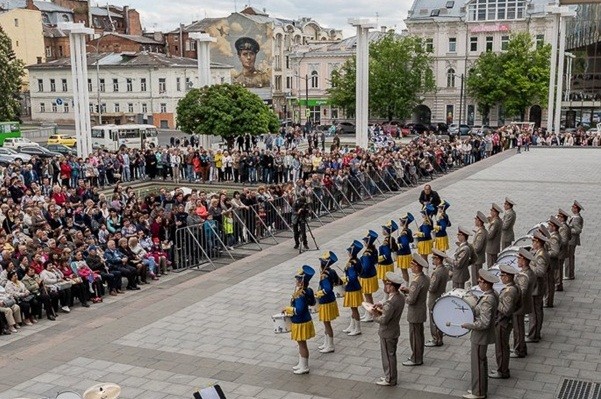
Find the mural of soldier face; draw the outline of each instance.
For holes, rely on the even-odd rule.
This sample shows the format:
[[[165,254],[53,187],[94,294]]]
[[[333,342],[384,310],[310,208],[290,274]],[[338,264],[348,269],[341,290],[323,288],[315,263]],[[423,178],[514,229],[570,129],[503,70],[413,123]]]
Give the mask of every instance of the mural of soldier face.
[[[256,53],[252,50],[247,50],[245,49],[240,52],[239,57],[241,63],[243,68],[246,70],[251,70],[251,71],[255,69]]]

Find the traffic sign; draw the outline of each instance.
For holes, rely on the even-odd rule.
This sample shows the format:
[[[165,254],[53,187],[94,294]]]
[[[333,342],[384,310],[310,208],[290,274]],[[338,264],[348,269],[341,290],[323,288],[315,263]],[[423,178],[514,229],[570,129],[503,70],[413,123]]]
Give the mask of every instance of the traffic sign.
[[[55,101],[56,105],[60,105],[59,106],[63,104],[63,100],[61,98],[57,98]]]

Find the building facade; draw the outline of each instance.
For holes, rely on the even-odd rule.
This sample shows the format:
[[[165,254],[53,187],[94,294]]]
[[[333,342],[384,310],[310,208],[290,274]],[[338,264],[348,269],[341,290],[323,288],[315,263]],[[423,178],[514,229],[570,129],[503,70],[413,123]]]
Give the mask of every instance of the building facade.
[[[93,53],[88,55],[88,87],[92,125],[112,123],[116,124],[133,123],[150,123],[162,129],[176,129],[176,109],[178,101],[183,98],[188,90],[198,86],[198,72],[196,60],[182,57],[171,57],[157,53],[140,52],[136,53]],[[29,66],[32,120],[65,124],[74,124],[70,57],[57,60]],[[230,83],[231,66],[222,64],[211,63],[211,72],[213,83]]]
[[[413,122],[430,123],[446,123],[499,126],[511,121],[511,116],[505,114],[501,106],[494,107],[490,112],[488,121],[484,121],[474,100],[466,95],[464,80],[470,69],[481,53],[486,51],[503,52],[513,33],[528,32],[535,40],[535,45],[539,46],[552,40],[553,36],[553,17],[548,14],[546,8],[552,3],[547,0],[472,0],[464,3],[456,0],[415,0],[405,21],[409,34],[422,37],[433,57],[433,69],[436,80],[436,91],[424,96],[423,104],[416,109],[413,116]],[[546,104],[533,104],[528,110],[526,120],[534,122],[538,126],[546,126]]]

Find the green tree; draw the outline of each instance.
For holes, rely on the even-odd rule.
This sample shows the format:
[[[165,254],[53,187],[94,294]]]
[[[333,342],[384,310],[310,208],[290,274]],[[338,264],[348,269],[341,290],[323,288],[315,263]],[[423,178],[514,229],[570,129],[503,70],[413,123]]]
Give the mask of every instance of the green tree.
[[[24,75],[24,63],[16,58],[12,48],[12,44],[10,39],[0,27],[0,117],[0,121],[6,121],[17,120],[20,114],[20,94],[22,83],[22,79]]]
[[[483,53],[470,71],[467,81],[468,94],[474,98],[478,104],[483,115],[487,116],[491,107],[496,104],[502,104],[508,115],[519,116],[523,122],[528,106],[546,101],[549,89],[548,85],[550,70],[549,62],[551,46],[547,44],[535,49],[533,38],[527,33],[518,33],[510,39],[507,50],[499,54]]]
[[[242,134],[260,135],[269,132],[276,132],[279,128],[279,121],[276,115],[263,102],[260,97],[252,93],[247,89],[239,85],[221,84],[190,90],[185,97],[178,102],[177,111],[177,125],[185,133],[207,134],[221,136],[227,139]]]
[[[415,107],[420,103],[419,96],[435,89],[435,84],[431,67],[431,58],[425,50],[423,40],[416,37],[406,36],[400,37],[391,32],[379,40],[370,44],[369,77],[369,107],[372,115],[390,120],[394,118],[405,119],[409,117]],[[328,90],[331,103],[344,109],[347,115],[355,113],[355,81],[356,61],[354,57],[346,62],[340,69],[332,74],[332,88]]]

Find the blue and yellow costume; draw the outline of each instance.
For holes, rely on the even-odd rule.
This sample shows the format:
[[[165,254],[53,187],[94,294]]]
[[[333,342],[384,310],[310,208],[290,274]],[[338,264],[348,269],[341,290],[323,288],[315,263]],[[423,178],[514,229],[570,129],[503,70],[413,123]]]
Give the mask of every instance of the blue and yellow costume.
[[[379,247],[379,253],[377,271],[377,276],[379,280],[386,280],[386,273],[394,271],[394,262],[393,255],[398,249],[397,243],[391,235],[394,232],[398,230],[398,225],[392,220],[387,223],[388,224],[382,226],[383,232],[385,236],[383,240],[383,244]]]
[[[305,264],[294,277],[303,280],[303,288],[297,288],[292,297],[289,306],[285,308],[285,313],[291,317],[291,339],[295,341],[306,341],[311,338],[315,337],[315,329],[308,306],[314,306],[316,302],[313,290],[308,285],[309,281],[315,273],[315,269]]]
[[[424,221],[419,227],[419,231],[414,235],[417,239],[417,250],[418,254],[423,255],[430,255],[432,252],[433,243],[432,236],[433,227],[432,224],[431,217],[436,211],[432,204],[428,204],[421,212],[424,217]]]
[[[374,243],[378,236],[378,235],[375,231],[369,230],[367,234],[363,239],[365,246],[362,256],[359,258],[361,266],[360,280],[361,286],[361,290],[363,294],[371,294],[377,291],[379,287],[376,266],[378,259],[376,248]]]
[[[362,270],[361,265],[357,256],[363,247],[362,243],[356,240],[354,240],[350,247],[346,249],[349,253],[350,258],[347,262],[345,269],[345,294],[343,303],[343,307],[349,307],[349,308],[361,306],[363,299],[359,277]]]
[[[335,271],[329,267],[338,260],[337,256],[331,251],[325,253],[319,258],[321,265],[321,271],[319,285],[319,289],[316,294],[319,304],[319,320],[323,322],[334,321],[339,315],[339,311],[333,287],[342,284],[342,281]]]
[[[439,211],[436,216],[434,229],[435,233],[434,248],[435,248],[441,251],[447,251],[449,248],[449,241],[447,231],[446,231],[448,227],[451,227],[451,223],[449,218],[446,212],[450,205],[447,201],[442,201],[438,207]]]
[[[409,229],[409,224],[414,221],[414,217],[411,213],[408,213],[404,216],[400,220],[403,226],[403,228],[400,232],[399,236],[397,240],[398,245],[397,256],[397,267],[401,269],[409,269],[412,258],[411,243],[415,242],[414,241],[413,234],[410,228]]]

